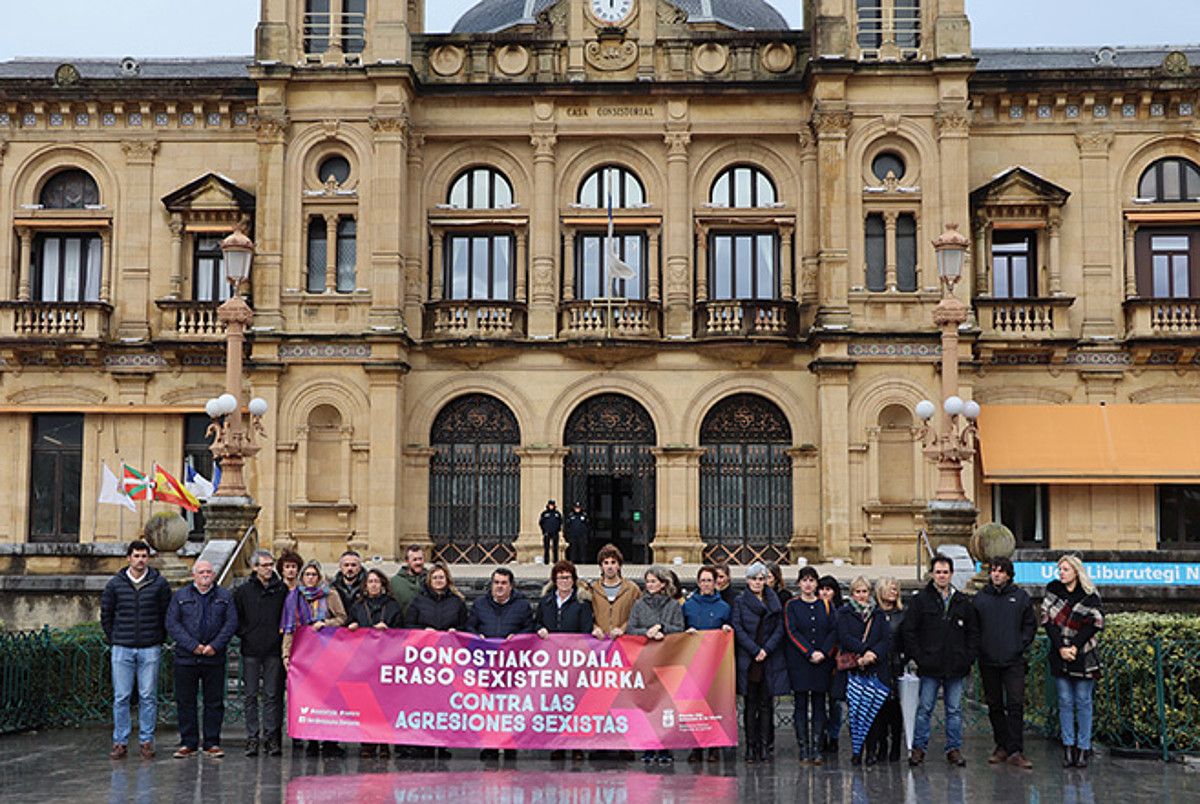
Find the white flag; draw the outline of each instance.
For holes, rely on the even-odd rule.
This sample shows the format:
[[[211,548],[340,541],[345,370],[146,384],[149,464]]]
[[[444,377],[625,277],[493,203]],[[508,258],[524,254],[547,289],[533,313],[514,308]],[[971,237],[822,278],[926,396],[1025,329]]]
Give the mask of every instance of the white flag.
[[[120,482],[116,475],[109,470],[106,464],[102,463],[102,478],[98,502],[104,504],[121,505],[137,513],[137,507],[131,498],[124,493]]]
[[[212,496],[215,490],[214,484],[209,480],[195,470],[193,466],[189,463],[185,468],[185,487],[199,500],[205,500]]]

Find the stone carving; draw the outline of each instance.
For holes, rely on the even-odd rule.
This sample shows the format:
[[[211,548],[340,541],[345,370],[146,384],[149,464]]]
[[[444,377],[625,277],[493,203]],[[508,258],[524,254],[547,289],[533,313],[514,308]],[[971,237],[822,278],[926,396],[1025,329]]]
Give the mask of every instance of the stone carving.
[[[494,56],[497,69],[502,73],[509,76],[519,76],[526,72],[530,63],[530,55],[527,49],[519,45],[509,44],[497,49]]]
[[[57,87],[70,87],[79,83],[81,79],[81,75],[76,67],[69,63],[64,63],[57,67],[54,74],[54,82]]]
[[[658,2],[656,10],[656,15],[659,23],[665,25],[681,25],[687,22],[688,16],[686,11],[670,3],[664,2]]]
[[[373,131],[377,132],[403,135],[407,133],[409,122],[407,111],[403,110],[399,114],[389,115],[369,115],[368,124]]]
[[[687,156],[689,146],[691,141],[691,137],[690,133],[684,132],[668,132],[664,137],[664,142],[667,147],[669,157],[676,156]]]
[[[728,48],[721,44],[710,42],[699,46],[694,50],[693,59],[696,68],[699,72],[709,75],[714,75],[724,70],[728,62]]]
[[[1180,77],[1188,75],[1191,70],[1186,54],[1181,51],[1176,50],[1169,53],[1164,59],[1162,65],[1163,71],[1168,75],[1175,77]]]
[[[761,49],[760,58],[763,68],[769,72],[778,74],[788,71],[795,64],[795,50],[790,44],[778,42],[768,44]]]
[[[845,109],[823,109],[819,106],[813,113],[811,122],[814,130],[819,137],[837,135],[846,135],[852,119],[852,113]]]
[[[935,115],[935,122],[939,135],[954,134],[965,135],[969,133],[971,122],[970,114],[965,110],[952,107],[944,107],[939,109]]]
[[[531,144],[534,150],[535,158],[548,158],[553,159],[557,138],[555,134],[535,134],[531,136]]]
[[[131,141],[122,141],[121,147],[128,163],[146,163],[151,162],[159,147],[158,142],[151,140],[133,140]]]
[[[176,512],[159,512],[152,515],[145,523],[143,527],[143,538],[159,553],[177,552],[186,543],[189,531],[189,526],[186,520]]]
[[[260,112],[256,114],[252,122],[252,126],[257,133],[258,141],[263,143],[270,142],[281,142],[284,138],[290,121],[285,113]]]
[[[585,55],[588,62],[595,69],[608,72],[623,70],[633,65],[637,58],[638,50],[636,43],[615,38],[604,38],[588,43],[585,48]]]
[[[452,45],[444,45],[434,49],[429,56],[429,65],[435,74],[445,77],[456,75],[462,70],[466,59],[465,53],[462,48]]]
[[[1096,156],[1103,156],[1107,154],[1113,141],[1113,134],[1109,131],[1088,131],[1075,134],[1077,145],[1081,154]]]

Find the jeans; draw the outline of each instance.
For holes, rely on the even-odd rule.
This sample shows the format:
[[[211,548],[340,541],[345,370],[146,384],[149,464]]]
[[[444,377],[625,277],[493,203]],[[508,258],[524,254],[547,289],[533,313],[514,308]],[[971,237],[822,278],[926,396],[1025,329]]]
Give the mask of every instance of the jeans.
[[[1062,677],[1055,677],[1062,742],[1064,746],[1075,746],[1082,750],[1091,750],[1094,680]]]
[[[1023,734],[1025,691],[1025,668],[1023,663],[1006,667],[979,666],[995,744],[1010,754],[1023,752]]]
[[[281,655],[273,655],[262,657],[242,656],[242,662],[245,684],[245,700],[244,707],[247,736],[251,739],[258,739],[260,732],[260,724],[258,696],[261,687],[263,701],[261,733],[264,738],[277,742],[280,740],[282,721],[282,689],[283,679]]]
[[[805,757],[810,747],[806,741],[816,744],[826,727],[826,702],[825,693],[812,691],[793,691],[794,711],[793,718],[798,744]]]
[[[964,678],[950,678],[944,679],[920,676],[919,703],[915,725],[913,748],[925,751],[929,743],[931,727],[931,718],[937,701],[939,689],[944,691],[944,701],[946,740],[945,749],[947,753],[962,747],[962,709],[961,705],[964,686]]]
[[[111,667],[114,696],[113,705],[113,744],[127,745],[132,729],[130,707],[135,678],[137,682],[139,705],[139,742],[153,742],[157,716],[157,692],[161,647],[157,646],[135,648],[113,645],[111,651]]]
[[[178,722],[181,745],[195,750],[199,747],[206,749],[220,744],[220,734],[224,717],[225,664],[186,665],[175,662],[176,699],[178,711]],[[203,744],[200,743],[199,725],[197,721],[197,693],[202,690],[204,700],[203,711]]]

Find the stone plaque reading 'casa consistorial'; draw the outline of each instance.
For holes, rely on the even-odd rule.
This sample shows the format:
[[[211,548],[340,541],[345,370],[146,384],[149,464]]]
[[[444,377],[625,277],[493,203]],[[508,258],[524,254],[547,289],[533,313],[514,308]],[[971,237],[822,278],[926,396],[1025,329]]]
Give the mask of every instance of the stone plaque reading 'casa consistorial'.
[[[663,115],[660,106],[652,104],[598,104],[594,105],[575,105],[562,107],[562,116],[569,120],[588,120],[622,122],[626,122],[634,120],[650,120],[661,119]]]

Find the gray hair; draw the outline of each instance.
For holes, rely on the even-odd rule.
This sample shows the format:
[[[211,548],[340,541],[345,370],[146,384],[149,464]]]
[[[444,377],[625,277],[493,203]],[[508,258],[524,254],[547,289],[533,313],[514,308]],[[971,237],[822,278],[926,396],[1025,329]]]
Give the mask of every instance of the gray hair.
[[[767,566],[761,562],[756,561],[747,568],[745,572],[745,576],[747,579],[760,577],[765,578],[769,573]]]
[[[269,559],[273,564],[275,560],[273,555],[269,551],[260,549],[255,551],[252,555],[250,563],[252,567],[257,567],[263,559]]]
[[[645,575],[654,575],[664,586],[663,593],[668,597],[673,597],[676,591],[671,572],[665,567],[657,564],[647,568]]]

